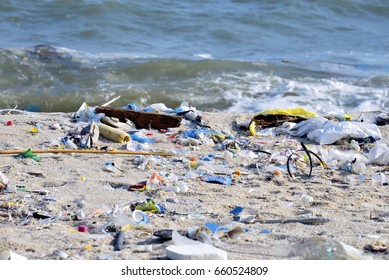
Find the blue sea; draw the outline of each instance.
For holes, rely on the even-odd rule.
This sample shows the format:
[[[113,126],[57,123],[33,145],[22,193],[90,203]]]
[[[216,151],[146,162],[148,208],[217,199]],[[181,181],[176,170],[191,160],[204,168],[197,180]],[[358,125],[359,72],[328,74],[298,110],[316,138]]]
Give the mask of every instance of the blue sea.
[[[318,113],[344,113],[356,111],[389,110],[389,0],[379,0],[183,0],[177,1],[154,0],[0,0],[0,107],[47,112],[74,112],[84,101],[93,106],[102,104],[118,96],[122,97],[110,106],[119,107],[132,103],[142,108],[160,102],[171,108],[175,108],[185,101],[199,110],[207,111],[252,113],[273,108],[303,107]]]

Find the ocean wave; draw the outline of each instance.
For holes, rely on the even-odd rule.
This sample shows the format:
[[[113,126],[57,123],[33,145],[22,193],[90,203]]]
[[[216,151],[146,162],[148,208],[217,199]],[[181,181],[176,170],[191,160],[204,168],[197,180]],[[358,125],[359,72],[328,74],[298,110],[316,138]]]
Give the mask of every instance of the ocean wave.
[[[161,102],[171,107],[177,107],[182,101],[186,101],[202,110],[210,110],[215,109],[223,111],[254,112],[277,106],[302,106],[320,112],[329,112],[352,111],[356,108],[389,109],[388,88],[389,80],[388,69],[375,66],[346,64],[318,61],[303,61],[276,59],[251,62],[194,57],[190,60],[184,59],[118,54],[90,54],[74,50],[46,45],[41,45],[30,48],[8,49],[0,49],[0,106],[26,108],[33,105],[43,111],[75,111],[83,101],[96,105],[101,104],[120,94],[121,98],[115,106],[123,106],[130,102],[143,106]]]

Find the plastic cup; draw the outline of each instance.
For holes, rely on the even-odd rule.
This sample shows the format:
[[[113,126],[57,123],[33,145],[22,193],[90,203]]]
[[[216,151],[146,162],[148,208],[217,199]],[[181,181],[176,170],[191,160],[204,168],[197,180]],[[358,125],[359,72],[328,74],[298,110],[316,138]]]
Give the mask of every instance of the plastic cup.
[[[140,210],[134,210],[132,214],[133,218],[135,222],[135,223],[139,223],[143,222],[147,223],[148,221],[147,215],[142,211]]]

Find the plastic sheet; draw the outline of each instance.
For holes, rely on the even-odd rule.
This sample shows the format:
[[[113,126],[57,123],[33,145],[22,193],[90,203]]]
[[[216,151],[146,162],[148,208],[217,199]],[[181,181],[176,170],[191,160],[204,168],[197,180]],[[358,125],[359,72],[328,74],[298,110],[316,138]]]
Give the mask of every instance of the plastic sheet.
[[[315,141],[321,145],[332,144],[340,140],[345,139],[365,139],[370,138],[377,140],[381,138],[381,133],[379,129],[375,124],[359,122],[347,121],[339,122],[335,122],[322,117],[315,117],[301,122],[294,127],[289,133],[293,136],[306,137],[311,140]]]

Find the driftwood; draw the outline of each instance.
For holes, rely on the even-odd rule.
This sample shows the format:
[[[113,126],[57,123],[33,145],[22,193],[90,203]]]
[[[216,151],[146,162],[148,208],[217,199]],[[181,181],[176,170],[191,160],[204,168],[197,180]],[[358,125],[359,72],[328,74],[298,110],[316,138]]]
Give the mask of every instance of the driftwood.
[[[170,115],[162,113],[157,113],[138,111],[133,110],[121,109],[114,108],[101,106],[102,107],[96,107],[95,110],[96,113],[103,113],[107,116],[117,118],[124,123],[127,119],[131,121],[135,124],[137,128],[144,128],[165,129],[173,127],[179,127],[183,117]]]
[[[323,224],[329,222],[329,219],[325,218],[285,218],[283,219],[257,219],[245,221],[245,223],[249,224],[256,223],[268,224],[281,223],[300,223],[310,225],[316,225]]]

